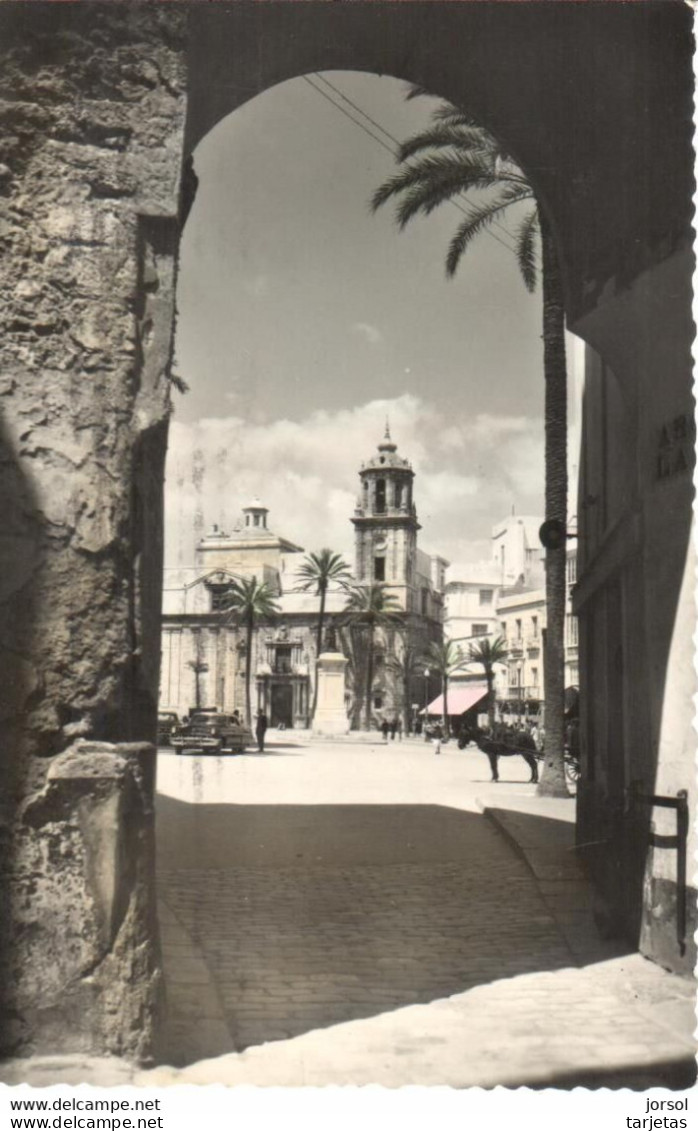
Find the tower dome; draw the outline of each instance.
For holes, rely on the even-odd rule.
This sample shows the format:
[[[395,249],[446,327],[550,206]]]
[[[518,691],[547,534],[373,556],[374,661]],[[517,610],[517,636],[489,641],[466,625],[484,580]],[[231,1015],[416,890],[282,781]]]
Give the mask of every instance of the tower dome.
[[[407,470],[412,474],[409,461],[398,455],[396,443],[392,440],[389,425],[387,421],[383,439],[377,446],[377,454],[370,458],[362,467],[362,472],[369,469],[382,470],[396,468]]]
[[[244,516],[244,524],[246,528],[253,527],[257,527],[263,529],[267,529],[267,522],[268,508],[262,504],[259,498],[255,497],[248,505],[242,508],[242,512]]]

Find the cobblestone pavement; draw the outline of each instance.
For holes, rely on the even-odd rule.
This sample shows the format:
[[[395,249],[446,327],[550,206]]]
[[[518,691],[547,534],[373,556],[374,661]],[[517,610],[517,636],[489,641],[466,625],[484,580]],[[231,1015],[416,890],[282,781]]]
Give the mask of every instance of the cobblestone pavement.
[[[540,880],[480,807],[510,797],[512,805],[533,808],[527,824],[562,858],[574,802],[536,803],[524,763],[509,759],[506,786],[491,787],[485,758],[447,745],[438,758],[426,744],[294,746],[288,739],[265,755],[223,759],[160,755],[158,812],[159,896],[170,1023],[167,1061],[180,1066],[204,1061],[181,1074],[161,1068],[142,1082],[310,1083],[439,1083],[459,1085],[547,1081],[552,1076],[581,1082],[615,1064],[619,1072],[690,1059],[690,1020],[678,1036],[671,1009],[669,1026],[636,1008],[643,995],[664,1000],[678,982],[636,957],[621,958],[589,928],[588,892],[577,876],[569,876],[576,900],[560,901],[552,873]],[[674,995],[685,1014],[690,1002],[681,988]],[[571,913],[581,929],[574,938],[566,928]],[[643,993],[622,991],[629,978]]]

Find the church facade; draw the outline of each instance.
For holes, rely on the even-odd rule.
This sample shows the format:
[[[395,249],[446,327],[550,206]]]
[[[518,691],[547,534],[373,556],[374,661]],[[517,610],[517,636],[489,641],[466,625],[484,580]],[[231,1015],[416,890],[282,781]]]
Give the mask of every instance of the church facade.
[[[160,708],[183,716],[195,708],[245,709],[245,629],[226,614],[226,593],[234,579],[254,577],[269,586],[279,610],[276,616],[255,626],[252,645],[252,709],[267,713],[270,725],[301,729],[310,726],[315,679],[319,598],[312,592],[301,591],[297,570],[303,559],[303,548],[270,529],[268,510],[257,499],[242,509],[242,518],[230,534],[215,527],[197,544],[193,567],[164,571]],[[394,596],[404,619],[399,629],[375,629],[371,714],[373,724],[399,716],[407,726],[423,696],[423,676],[415,675],[415,662],[426,653],[429,643],[443,638],[443,599],[447,561],[420,551],[417,542],[419,527],[413,495],[414,472],[387,432],[376,452],[359,470],[361,489],[352,521],[356,537],[352,583],[362,586],[381,585]],[[339,586],[327,591],[325,621],[333,626],[336,643],[348,658],[347,713],[353,726],[358,726],[365,695],[366,636],[346,623],[347,592]]]

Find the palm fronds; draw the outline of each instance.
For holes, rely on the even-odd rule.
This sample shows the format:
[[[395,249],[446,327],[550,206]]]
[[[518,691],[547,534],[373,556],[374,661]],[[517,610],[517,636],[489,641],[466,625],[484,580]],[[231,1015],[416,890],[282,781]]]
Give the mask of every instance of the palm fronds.
[[[537,209],[533,209],[522,221],[516,234],[516,251],[518,264],[526,286],[529,291],[535,291],[538,271],[538,265],[536,247],[536,236],[538,229]]]
[[[476,150],[484,153],[491,145],[491,141],[480,127],[465,127],[448,123],[435,125],[421,133],[413,136],[402,143],[398,151],[397,159],[401,164],[424,150],[433,149],[452,148],[460,153]]]
[[[428,215],[442,203],[468,190],[487,190],[496,186],[497,180],[493,168],[486,166],[473,154],[440,153],[422,157],[419,161],[409,164],[378,188],[372,197],[371,208],[375,211],[393,197],[403,195],[396,206],[396,215],[399,226],[403,228],[418,212]]]

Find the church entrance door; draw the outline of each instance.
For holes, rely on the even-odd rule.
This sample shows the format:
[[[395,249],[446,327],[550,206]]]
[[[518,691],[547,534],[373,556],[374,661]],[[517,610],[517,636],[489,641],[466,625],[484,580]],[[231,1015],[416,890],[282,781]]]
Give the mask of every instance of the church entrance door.
[[[271,686],[271,712],[270,725],[274,727],[283,726],[289,729],[293,727],[293,688],[291,683],[278,683]]]

